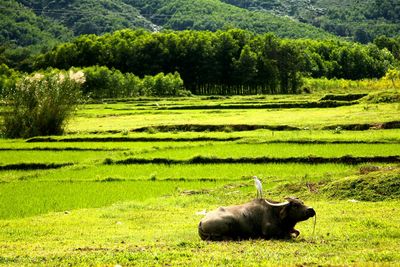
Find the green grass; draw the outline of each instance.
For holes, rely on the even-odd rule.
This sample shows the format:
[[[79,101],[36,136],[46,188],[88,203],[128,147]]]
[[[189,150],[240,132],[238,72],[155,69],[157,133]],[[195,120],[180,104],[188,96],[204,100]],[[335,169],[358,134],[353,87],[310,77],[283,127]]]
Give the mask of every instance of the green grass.
[[[141,201],[176,194],[180,190],[216,187],[217,182],[202,182],[196,181],[192,182],[172,181],[167,182],[157,181],[152,182],[144,181],[115,181],[109,179],[97,182],[82,182],[70,180],[68,181],[41,182],[31,181],[7,183],[1,186],[0,193],[0,219],[18,218],[30,216],[44,213],[86,208],[93,208],[106,206],[121,201]]]
[[[223,158],[264,157],[274,157],[278,158],[295,157],[306,157],[310,155],[325,157],[338,157],[346,155],[359,156],[400,156],[400,144],[287,144],[283,143],[261,144],[241,144],[225,142],[226,143],[198,143],[194,144],[184,143],[173,144],[164,142],[165,143],[157,144],[152,143],[121,147],[122,152],[118,150],[100,151],[69,151],[73,147],[64,148],[67,150],[39,150],[35,149],[29,150],[8,150],[0,151],[0,165],[19,163],[73,163],[77,164],[102,163],[106,158],[117,159],[122,159],[131,156],[139,158],[166,158],[184,160],[197,156]]]
[[[180,144],[168,142],[154,141],[158,139],[173,139],[177,142],[181,142],[181,139],[190,139],[195,140],[199,138],[240,138],[244,142],[256,143],[269,142],[335,142],[372,143],[376,142],[391,143],[400,143],[400,129],[375,129],[371,131],[349,131],[343,130],[338,133],[332,130],[313,130],[308,128],[297,131],[274,131],[261,129],[252,131],[228,132],[181,132],[175,131],[171,132],[143,133],[128,133],[124,135],[120,133],[112,134],[73,134],[50,137],[54,140],[58,140],[60,142],[48,142],[44,141],[30,143],[23,140],[0,139],[0,149],[23,149],[48,148],[75,148],[79,149],[83,148],[104,149],[114,150],[138,148],[146,148],[154,146],[179,146]],[[103,142],[104,139],[112,140],[114,137],[117,141],[120,138],[132,139],[132,142],[125,141],[121,142],[116,141],[112,142]],[[152,139],[151,142],[138,142],[136,138]],[[78,139],[83,142],[71,142],[70,139]],[[97,138],[99,142],[90,141]],[[193,145],[195,143],[189,142]]]
[[[196,155],[208,157],[216,157],[225,158],[230,157],[234,158],[247,157],[275,157],[279,158],[294,157],[302,157],[311,155],[315,156],[332,157],[337,157],[346,155],[359,156],[392,156],[390,155],[400,156],[400,144],[284,144],[280,143],[274,144],[241,144],[231,143],[211,144],[190,148],[184,148],[150,152],[138,154],[138,157],[151,158],[162,157],[176,159],[188,159]]]
[[[163,198],[163,201],[151,200],[143,202],[126,202],[99,209],[84,209],[72,211],[68,213],[60,212],[52,213],[42,216],[16,220],[0,220],[0,261],[7,265],[102,265],[136,265],[143,266],[174,265],[208,266],[223,265],[270,266],[283,265],[287,266],[304,265],[352,265],[359,266],[380,265],[393,266],[400,262],[400,257],[394,248],[398,246],[400,214],[396,211],[399,201],[370,203],[341,201],[321,202],[309,202],[317,211],[318,216],[315,236],[312,235],[313,222],[309,221],[300,223],[297,228],[301,231],[300,237],[293,241],[274,241],[208,242],[200,241],[195,229],[201,217],[195,214],[204,208],[216,208],[220,203],[216,197],[180,196]]]
[[[236,124],[273,125],[288,125],[302,128],[319,129],[326,126],[337,125],[360,123],[370,123],[372,124],[398,120],[399,110],[399,103],[392,103],[390,104],[369,105],[363,104],[351,106],[332,108],[292,109],[257,109],[211,110],[173,110],[175,111],[162,110],[138,111],[138,113],[128,115],[112,113],[99,118],[83,116],[79,115],[72,120],[67,129],[68,132],[78,133],[91,132],[122,131],[148,126],[166,125],[195,124],[225,125]],[[97,110],[90,111],[97,114]],[[107,112],[107,110],[101,112]]]
[[[78,163],[78,162],[83,164],[92,161],[99,161],[103,159],[108,156],[113,156],[119,152],[92,152],[62,151],[51,151],[53,152],[45,151],[0,151],[0,164],[21,163],[19,162],[30,163],[58,163],[67,162]]]
[[[24,181],[28,180],[43,181],[102,181],[110,178],[121,180],[152,180],[156,179],[164,180],[168,179],[179,180],[202,180],[200,179],[223,181],[227,182],[242,181],[251,184],[251,177],[255,175],[259,176],[265,184],[276,184],[283,181],[297,181],[301,179],[316,181],[342,177],[356,173],[359,171],[360,166],[347,165],[341,164],[320,164],[316,165],[310,164],[192,164],[176,165],[154,164],[144,164],[140,165],[111,165],[75,166],[52,170],[18,171],[0,171],[1,182]]]
[[[329,197],[341,198],[343,199],[350,198],[368,201],[380,201],[389,199],[399,199],[400,195],[400,167],[381,168],[368,166],[363,168],[363,172],[370,171],[372,172],[359,176],[351,176],[331,182],[324,186],[323,191],[327,193]]]
[[[400,156],[400,129],[378,129],[383,122],[398,120],[399,111],[398,104],[362,104],[335,108],[208,110],[161,110],[165,107],[212,105],[257,105],[265,103],[281,103],[317,101],[324,95],[228,97],[200,97],[177,99],[137,99],[120,102],[109,100],[107,104],[91,104],[83,106],[69,125],[69,132],[63,136],[39,139],[35,142],[0,139],[0,166],[27,163],[74,163],[63,168],[43,170],[0,170],[0,266],[116,266],[245,266],[400,266],[400,254],[395,248],[400,247],[400,218],[398,194],[398,162],[353,165],[347,164],[298,164],[293,163],[243,164],[156,164],[108,165],[103,162],[131,158],[152,158],[189,159],[196,156],[226,158],[250,158],[263,156],[280,158],[318,156],[329,158],[351,155],[362,157],[381,156]],[[235,242],[203,242],[197,235],[197,225],[202,217],[198,212],[246,202],[256,197],[252,175],[257,175],[263,182],[264,192],[267,197],[280,201],[287,196],[298,196],[317,211],[316,232],[313,236],[313,221],[300,222],[296,228],[301,231],[300,238],[288,241],[271,241],[255,240]],[[170,132],[157,132],[156,126],[181,124],[217,125],[226,131],[195,132],[174,130]],[[272,131],[268,130],[234,131],[228,127],[233,124],[264,125],[289,125],[301,128],[297,131]],[[323,127],[344,125],[357,123],[367,123],[377,127],[365,131],[319,130]],[[139,133],[128,130],[153,126],[153,131]],[[238,138],[228,142],[226,138]],[[215,138],[208,141],[203,138]]]
[[[168,142],[160,142],[156,143],[148,142],[122,143],[124,142],[114,143],[101,143],[81,142],[79,143],[41,143],[40,145],[28,143],[22,143],[16,144],[14,143],[10,146],[4,145],[4,149],[6,146],[8,150],[0,150],[0,165],[23,162],[26,163],[35,163],[39,162],[46,163],[51,163],[70,162],[83,164],[101,162],[106,158],[121,157],[125,157],[158,150],[169,150],[182,147],[194,147],[202,144],[203,143],[178,142],[174,143]]]

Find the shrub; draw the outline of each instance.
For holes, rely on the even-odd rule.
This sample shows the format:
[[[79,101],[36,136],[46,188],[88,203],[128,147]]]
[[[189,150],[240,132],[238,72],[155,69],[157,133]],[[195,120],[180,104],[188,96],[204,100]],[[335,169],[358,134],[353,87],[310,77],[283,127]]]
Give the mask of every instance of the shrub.
[[[84,94],[89,95],[93,98],[111,98],[126,97],[149,96],[186,96],[190,94],[190,92],[184,89],[183,81],[177,72],[168,74],[160,73],[154,76],[147,75],[142,79],[131,73],[122,73],[116,69],[110,69],[105,66],[93,66],[84,68],[82,70],[85,74],[86,80],[83,89]]]
[[[28,76],[22,79],[5,97],[6,104],[10,106],[10,112],[5,116],[3,130],[5,136],[11,138],[25,138],[34,136],[53,135],[58,135],[63,133],[66,120],[76,108],[76,106],[81,98],[80,86],[84,81],[84,76],[82,72],[53,72],[43,74],[37,73],[32,76]]]
[[[10,68],[6,65],[4,64],[0,64],[0,95],[6,94],[9,91],[14,87],[20,75],[18,72]]]

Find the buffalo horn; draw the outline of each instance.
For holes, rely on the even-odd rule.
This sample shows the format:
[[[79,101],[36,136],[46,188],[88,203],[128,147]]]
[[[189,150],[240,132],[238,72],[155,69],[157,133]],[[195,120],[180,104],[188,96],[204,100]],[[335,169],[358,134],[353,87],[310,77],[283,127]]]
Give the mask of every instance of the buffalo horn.
[[[269,205],[277,207],[281,207],[286,205],[290,203],[287,201],[280,203],[272,203],[267,200],[264,201]]]

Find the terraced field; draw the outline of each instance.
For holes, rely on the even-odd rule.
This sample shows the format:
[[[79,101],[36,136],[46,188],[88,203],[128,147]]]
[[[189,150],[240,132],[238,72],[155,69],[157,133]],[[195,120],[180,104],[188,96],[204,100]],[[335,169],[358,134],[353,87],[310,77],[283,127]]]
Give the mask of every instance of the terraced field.
[[[198,266],[211,265],[245,266],[276,265],[365,265],[374,264],[392,266],[400,263],[400,254],[392,248],[400,246],[400,211],[399,207],[400,187],[400,111],[398,103],[373,105],[366,103],[349,101],[333,107],[320,100],[320,96],[268,96],[209,98],[109,100],[105,103],[84,105],[70,122],[67,135],[19,140],[0,139],[0,265],[137,265],[141,266],[190,265]],[[197,225],[204,210],[208,211],[222,205],[240,204],[256,196],[252,178],[255,174],[262,180],[266,196],[281,201],[284,197],[295,195],[314,207],[318,214],[316,234],[312,235],[312,221],[299,223],[300,237],[291,241],[263,241],[259,240],[215,243],[201,241],[197,234]]]

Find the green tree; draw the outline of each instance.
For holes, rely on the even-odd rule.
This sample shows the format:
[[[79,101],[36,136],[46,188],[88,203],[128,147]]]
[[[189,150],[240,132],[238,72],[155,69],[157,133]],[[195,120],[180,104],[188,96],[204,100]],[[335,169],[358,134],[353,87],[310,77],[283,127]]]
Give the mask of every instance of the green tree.
[[[257,66],[257,54],[251,50],[250,45],[245,45],[241,51],[239,59],[233,59],[234,71],[234,80],[236,84],[250,86],[254,84],[256,76],[258,71]]]

